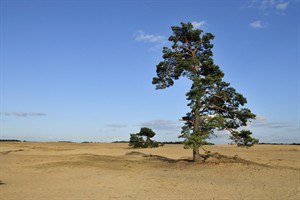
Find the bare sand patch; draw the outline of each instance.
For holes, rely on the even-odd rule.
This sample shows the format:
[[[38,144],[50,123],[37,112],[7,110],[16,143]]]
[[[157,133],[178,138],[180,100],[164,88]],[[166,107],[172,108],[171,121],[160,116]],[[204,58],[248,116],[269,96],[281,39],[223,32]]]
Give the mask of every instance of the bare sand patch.
[[[26,199],[35,200],[47,199],[51,200],[70,199],[180,199],[300,199],[300,146],[284,145],[258,145],[253,148],[247,149],[229,145],[218,145],[205,147],[208,151],[216,152],[229,157],[237,155],[236,159],[223,159],[213,158],[204,163],[193,163],[188,161],[191,157],[191,150],[183,149],[183,145],[167,145],[163,147],[151,149],[131,149],[125,144],[89,143],[85,144],[69,143],[0,143],[0,197],[4,200]]]

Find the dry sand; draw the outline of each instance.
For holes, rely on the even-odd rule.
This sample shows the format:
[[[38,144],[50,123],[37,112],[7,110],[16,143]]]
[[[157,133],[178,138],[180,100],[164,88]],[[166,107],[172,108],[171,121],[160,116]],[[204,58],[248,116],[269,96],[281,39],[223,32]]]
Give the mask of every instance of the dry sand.
[[[208,150],[230,156],[238,155],[241,159],[232,160],[220,159],[209,159],[207,163],[194,163],[186,161],[191,157],[191,150],[183,149],[183,145],[167,145],[163,147],[152,149],[131,149],[125,144],[87,144],[65,143],[6,143],[0,142],[0,200],[46,200],[77,200],[136,199],[244,199],[300,199],[300,146],[284,145],[258,145],[250,149],[240,148],[230,145],[218,145],[206,147]]]

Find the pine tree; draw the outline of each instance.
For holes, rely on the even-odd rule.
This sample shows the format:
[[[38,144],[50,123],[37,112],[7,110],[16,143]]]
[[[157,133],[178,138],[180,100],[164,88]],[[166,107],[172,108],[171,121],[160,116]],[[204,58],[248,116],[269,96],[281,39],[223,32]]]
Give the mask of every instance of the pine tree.
[[[194,29],[192,23],[181,23],[181,26],[171,26],[173,33],[168,39],[173,43],[171,48],[163,47],[163,60],[156,67],[157,76],[153,78],[152,84],[156,85],[156,89],[164,89],[173,85],[175,80],[177,80],[181,77],[185,77],[192,81],[191,89],[186,94],[188,102],[188,106],[192,109],[181,119],[185,122],[180,137],[184,139],[185,148],[193,148],[193,160],[198,162],[201,158],[198,148],[207,143],[207,139],[214,133],[214,130],[228,130],[231,134],[230,138],[240,146],[250,146],[259,141],[251,138],[251,132],[247,130],[247,134],[241,134],[237,129],[242,126],[246,126],[248,121],[255,118],[255,114],[252,113],[250,109],[242,107],[247,103],[246,98],[231,87],[229,83],[223,81],[224,74],[216,64],[214,64],[211,40],[214,40],[214,35],[210,33],[201,34],[203,31],[199,29]]]
[[[159,147],[159,143],[151,139],[152,138],[155,136],[155,132],[151,129],[146,127],[142,127],[144,128],[141,128],[140,132],[135,134],[130,134],[130,138],[129,145],[130,146],[134,148],[152,148]],[[147,138],[145,139],[145,141],[143,137]]]

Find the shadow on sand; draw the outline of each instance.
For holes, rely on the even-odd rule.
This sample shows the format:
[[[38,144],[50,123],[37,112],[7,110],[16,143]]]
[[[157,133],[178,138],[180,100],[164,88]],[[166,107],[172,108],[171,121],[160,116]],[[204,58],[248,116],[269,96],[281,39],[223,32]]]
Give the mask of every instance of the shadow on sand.
[[[141,156],[147,158],[151,158],[165,162],[172,163],[176,163],[184,161],[185,162],[194,162],[190,159],[173,159],[166,157],[158,155],[148,154],[147,154],[140,152],[136,151],[132,151],[128,153],[125,155],[130,156]]]
[[[233,156],[233,157],[220,154],[216,152],[214,153],[210,153],[205,155],[201,155],[202,159],[201,163],[205,164],[209,164],[232,163],[238,163],[248,165],[256,165],[269,168],[270,166],[266,164],[259,163],[247,160],[241,158],[237,155]],[[192,159],[173,159],[159,155],[147,154],[140,152],[136,151],[132,151],[130,152],[125,155],[130,156],[141,156],[147,158],[155,159],[161,161],[169,163],[193,163],[195,164]]]

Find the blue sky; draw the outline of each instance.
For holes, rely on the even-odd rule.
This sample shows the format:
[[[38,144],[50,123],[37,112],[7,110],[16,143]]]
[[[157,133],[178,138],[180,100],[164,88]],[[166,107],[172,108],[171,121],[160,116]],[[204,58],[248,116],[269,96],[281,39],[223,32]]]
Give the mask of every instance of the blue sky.
[[[273,0],[187,1],[179,0],[175,1],[99,0],[1,0],[1,138],[9,138],[38,141],[56,141],[60,140],[83,141],[98,141],[107,142],[117,140],[128,140],[130,133],[138,132],[141,126],[151,127],[157,134],[154,139],[162,141],[177,141],[182,123],[178,120],[190,110],[186,105],[185,93],[189,90],[191,83],[187,80],[181,79],[175,83],[173,87],[163,90],[155,90],[155,86],[150,83],[155,75],[156,66],[162,59],[161,47],[171,45],[167,40],[172,33],[170,27],[185,22],[192,22],[197,27],[214,34],[214,59],[223,71],[228,82],[248,99],[247,107],[257,114],[257,120],[253,121],[248,127],[261,142],[300,142],[299,111],[300,71],[300,38],[300,4],[299,0]],[[227,143],[228,133],[220,132],[218,138],[212,140],[217,143]]]

